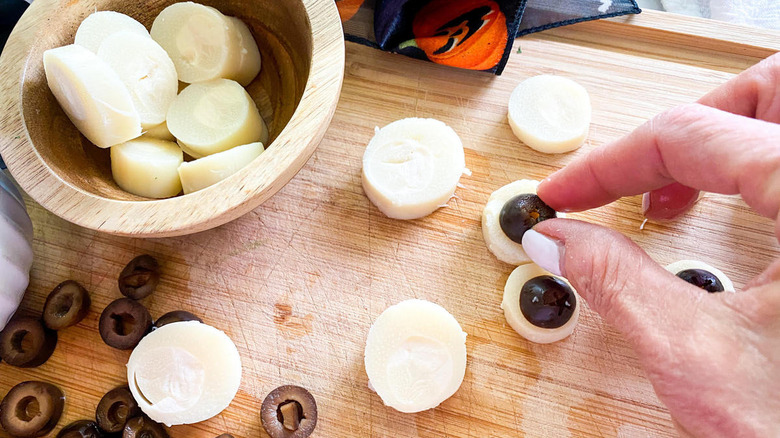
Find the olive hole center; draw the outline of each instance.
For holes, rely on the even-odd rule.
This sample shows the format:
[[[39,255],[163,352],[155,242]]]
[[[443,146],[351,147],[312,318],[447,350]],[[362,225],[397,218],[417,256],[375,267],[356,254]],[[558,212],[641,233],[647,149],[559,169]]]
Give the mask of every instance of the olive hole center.
[[[40,405],[37,398],[33,396],[28,396],[24,398],[17,404],[16,413],[17,418],[24,422],[28,422],[32,420],[40,414]]]
[[[20,330],[14,334],[11,341],[13,350],[19,353],[24,353],[33,349],[34,347],[34,341],[32,336],[28,336],[29,332],[26,330]]]
[[[136,323],[135,317],[128,313],[118,313],[111,316],[113,323],[115,333],[121,336],[126,336],[132,333],[135,327]]]
[[[116,402],[110,406],[108,413],[108,417],[111,422],[117,424],[123,424],[126,422],[128,413],[128,407],[125,403],[121,402]]]
[[[73,305],[74,301],[73,296],[69,295],[61,296],[57,299],[55,306],[55,315],[58,317],[63,317],[67,315],[70,311]]]
[[[294,431],[298,429],[301,420],[305,418],[302,405],[298,402],[293,400],[287,400],[279,405],[277,409],[277,419],[287,430]]]
[[[535,210],[529,213],[529,216],[534,220],[538,220],[540,216],[539,212]]]

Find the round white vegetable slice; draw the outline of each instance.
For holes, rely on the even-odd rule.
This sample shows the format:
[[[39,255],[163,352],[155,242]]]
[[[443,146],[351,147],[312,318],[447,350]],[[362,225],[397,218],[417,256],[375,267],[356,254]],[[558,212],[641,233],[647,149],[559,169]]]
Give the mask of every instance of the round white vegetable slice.
[[[75,44],[82,46],[91,51],[97,53],[100,46],[106,38],[115,33],[122,32],[129,32],[145,38],[150,38],[150,34],[142,24],[134,19],[124,14],[112,11],[100,11],[92,14],[83,20],[76,32],[75,39]]]
[[[518,195],[527,193],[535,194],[540,181],[532,180],[518,180],[502,187],[492,193],[482,213],[482,227],[483,237],[488,248],[498,259],[506,263],[516,265],[527,263],[531,260],[526,254],[521,244],[513,241],[503,232],[499,221],[501,212],[506,202]],[[562,218],[566,217],[565,213],[557,212],[557,217]]]
[[[686,270],[701,270],[706,271],[714,275],[722,284],[724,291],[731,292],[736,292],[733,283],[727,275],[720,270],[704,262],[695,260],[681,260],[670,264],[665,268],[674,275]]]
[[[239,33],[226,17],[214,8],[191,2],[173,3],[164,9],[155,20],[151,29],[151,37],[167,51],[174,63],[180,80],[187,83],[192,83],[235,76],[240,60]]]
[[[175,196],[181,192],[182,188],[177,168],[183,163],[183,153],[175,143],[146,137],[141,137],[111,148],[111,161],[113,178],[122,189],[135,195],[157,199]]]
[[[196,321],[170,323],[153,331],[144,337],[132,353],[127,364],[127,378],[131,392],[142,411],[152,419],[170,426],[196,423],[212,418],[228,407],[239,389],[242,373],[240,356],[234,344],[225,333],[215,328]]]
[[[185,195],[215,184],[240,170],[260,155],[264,149],[262,143],[257,142],[240,146],[189,162],[185,162],[180,165],[178,170]]]
[[[115,71],[94,53],[79,45],[69,45],[45,51],[43,57],[44,67],[48,84],[55,97],[67,115],[82,134],[98,147],[105,148],[130,140],[141,135],[140,119],[128,90]]]
[[[239,52],[238,63],[236,72],[228,77],[237,81],[243,86],[248,86],[261,70],[261,56],[256,42],[251,32],[245,23],[236,17],[226,17],[234,28],[233,32],[235,32],[238,38]]]
[[[211,81],[192,84],[183,90],[174,101],[168,112],[167,119],[168,129],[178,140],[183,149],[195,159],[230,149],[236,146],[256,142],[267,143],[268,130],[254,102],[244,88],[233,80],[217,79]]]
[[[107,37],[101,45],[97,53],[99,58],[106,62],[118,75],[129,91],[141,122],[142,128],[147,129],[157,126],[164,122],[169,107],[178,94],[178,80],[175,67],[166,52],[152,39],[129,32],[120,32]]]
[[[163,122],[163,123],[154,127],[148,129],[144,134],[145,136],[173,142],[177,140],[170,131],[167,126],[167,122]]]
[[[460,386],[465,374],[466,360],[465,333],[452,315],[439,305],[427,301],[414,299],[401,302],[386,309],[376,320],[369,331],[365,351],[365,366],[371,386],[383,400],[384,404],[404,413],[412,413],[434,408],[454,394]]]
[[[591,103],[586,89],[571,79],[552,75],[540,75],[525,80],[516,87],[510,96],[508,114],[509,123],[516,136],[531,148],[544,153],[562,153],[571,151],[580,147],[587,137],[591,120]]]
[[[434,119],[408,118],[393,122],[377,131],[365,150],[363,158],[362,183],[367,196],[386,216],[396,219],[417,219],[428,215],[447,203],[454,194],[460,178],[466,170],[464,149],[461,141],[455,131],[444,123]]]
[[[567,337],[572,333],[578,322],[580,305],[580,298],[569,282],[563,277],[555,276],[537,265],[532,263],[518,266],[510,275],[505,286],[501,307],[504,311],[506,320],[516,332],[531,342],[540,343],[550,343],[559,341]],[[541,276],[549,276],[560,280],[570,288],[574,298],[571,303],[574,307],[573,312],[567,322],[557,328],[545,328],[534,325],[523,315],[520,304],[521,294],[523,287],[528,281]]]

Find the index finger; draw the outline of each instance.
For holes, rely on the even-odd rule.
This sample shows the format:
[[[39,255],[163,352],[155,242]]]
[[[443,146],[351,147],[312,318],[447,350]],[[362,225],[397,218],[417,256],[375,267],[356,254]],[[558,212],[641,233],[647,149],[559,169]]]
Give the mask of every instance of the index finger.
[[[622,197],[643,193],[677,182],[697,189],[725,194],[742,194],[744,200],[761,214],[776,219],[780,205],[780,125],[732,114],[699,104],[689,104],[671,110],[653,119],[622,139],[597,149],[546,179],[538,188],[538,195],[552,207],[560,211],[577,211],[601,206]]]

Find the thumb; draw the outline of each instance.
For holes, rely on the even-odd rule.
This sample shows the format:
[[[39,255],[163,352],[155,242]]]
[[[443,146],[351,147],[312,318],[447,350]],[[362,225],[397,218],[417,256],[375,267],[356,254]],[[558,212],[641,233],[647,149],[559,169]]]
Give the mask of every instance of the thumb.
[[[525,233],[522,242],[525,251],[535,263],[554,274],[567,278],[584,300],[609,323],[622,332],[640,352],[658,355],[658,345],[669,345],[666,341],[681,331],[689,330],[697,313],[710,304],[711,300],[701,300],[707,294],[678,278],[653,261],[645,252],[629,239],[618,232],[596,225],[570,219],[550,219],[540,223]]]

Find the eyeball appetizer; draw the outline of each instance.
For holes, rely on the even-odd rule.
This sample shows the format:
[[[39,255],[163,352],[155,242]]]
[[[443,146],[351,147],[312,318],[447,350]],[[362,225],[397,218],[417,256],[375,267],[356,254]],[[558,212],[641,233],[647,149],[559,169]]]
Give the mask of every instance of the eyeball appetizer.
[[[525,232],[541,221],[557,217],[564,218],[565,214],[557,212],[545,204],[535,193],[540,182],[533,180],[519,180],[498,189],[490,197],[482,213],[482,227],[483,237],[489,250],[500,260],[508,264],[519,265],[530,261],[522,246],[522,238]]]
[[[666,269],[681,279],[710,293],[722,292],[726,291],[731,292],[735,291],[732,281],[721,271],[703,262],[694,260],[681,260],[668,265]]]
[[[518,267],[512,272],[507,281],[504,291],[503,300],[501,305],[507,321],[516,332],[531,342],[540,343],[553,343],[568,337],[573,331],[578,321],[579,313],[579,298],[575,290],[565,278],[553,275],[535,264],[527,264]]]

